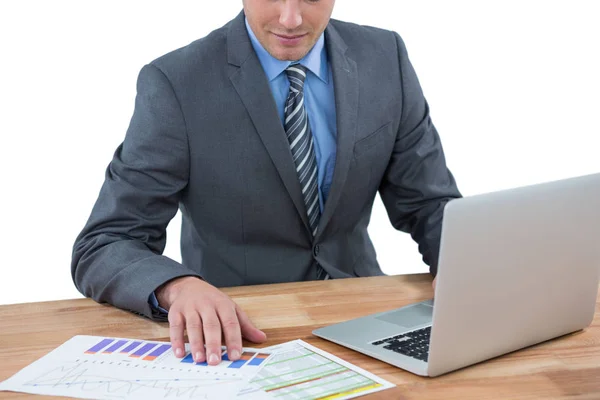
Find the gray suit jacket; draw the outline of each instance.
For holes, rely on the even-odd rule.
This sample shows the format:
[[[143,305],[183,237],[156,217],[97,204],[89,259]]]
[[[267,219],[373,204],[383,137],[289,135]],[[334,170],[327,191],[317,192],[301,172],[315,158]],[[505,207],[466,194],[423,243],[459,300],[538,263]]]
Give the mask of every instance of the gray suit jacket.
[[[177,277],[195,274],[218,287],[316,279],[317,261],[334,279],[382,274],[367,229],[375,196],[379,190],[393,227],[411,233],[432,273],[436,272],[443,206],[449,199],[461,196],[447,167],[439,137],[430,119],[428,107],[400,36],[392,32],[331,20],[325,32],[325,42],[333,74],[337,121],[337,157],[331,189],[314,239],[310,233],[301,191],[289,148],[264,71],[252,47],[241,14],[224,27],[143,67],[138,78],[135,109],[127,134],[106,171],[106,178],[86,226],[77,238],[73,248],[72,273],[75,284],[84,295],[155,319],[147,299],[158,286]],[[166,226],[180,208],[183,216],[181,238],[182,265],[162,255],[166,241]]]

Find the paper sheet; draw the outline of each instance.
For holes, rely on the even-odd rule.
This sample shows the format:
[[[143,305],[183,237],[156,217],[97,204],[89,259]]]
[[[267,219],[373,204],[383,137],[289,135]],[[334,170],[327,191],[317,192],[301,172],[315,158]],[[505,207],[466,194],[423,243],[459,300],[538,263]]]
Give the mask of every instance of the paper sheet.
[[[250,385],[239,394],[238,399],[243,400],[254,399],[261,391],[270,394],[274,398],[284,400],[300,400],[311,399],[328,400],[333,399],[340,400],[353,398],[391,388],[396,386],[358,367],[344,361],[301,340],[297,340],[263,349],[273,353],[264,366],[250,381]]]
[[[330,399],[342,400],[353,398],[393,387],[391,383],[319,349],[301,340],[297,340],[264,349],[245,348],[240,360],[231,362],[224,351],[223,360],[218,366],[209,366],[205,363],[194,363],[186,344],[186,357],[179,359],[174,356],[169,343],[121,338],[109,338],[93,336],[76,336],[0,384],[0,391],[6,390],[29,393],[99,399],[200,399],[207,400],[220,399],[256,400],[277,399],[285,400]]]
[[[269,354],[261,350],[245,348],[241,360],[233,362],[229,361],[225,352],[221,365],[209,366],[205,363],[194,363],[189,354],[181,360],[174,356],[169,343],[121,338],[108,338],[93,336],[76,336],[45,356],[31,364],[0,384],[0,391],[5,390],[29,393],[99,399],[145,399],[162,398],[218,400],[235,398],[239,391],[248,386],[248,381],[264,366]],[[256,399],[270,398],[263,392],[256,392]],[[189,353],[189,343],[185,349]]]

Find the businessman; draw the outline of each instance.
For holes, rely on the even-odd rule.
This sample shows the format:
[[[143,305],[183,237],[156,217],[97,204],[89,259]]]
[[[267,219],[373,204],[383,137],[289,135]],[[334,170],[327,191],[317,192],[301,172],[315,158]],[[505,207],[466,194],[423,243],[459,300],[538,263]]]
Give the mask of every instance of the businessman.
[[[171,341],[176,356],[182,356],[185,330],[195,361],[219,362],[222,337],[233,360],[239,357],[243,337],[254,342],[265,341],[265,334],[252,325],[243,310],[217,288],[229,286],[382,275],[367,229],[374,199],[379,191],[393,227],[411,234],[432,274],[436,275],[443,207],[451,199],[461,196],[446,164],[440,140],[431,120],[428,108],[403,42],[397,33],[329,19],[336,0],[243,0],[243,11],[232,21],[203,38],[163,56],[143,67],[138,77],[135,110],[125,137],[107,168],[105,181],[87,223],[73,247],[72,275],[77,288],[88,297],[158,320],[169,320]],[[180,208],[182,212],[181,264],[162,256],[166,241],[166,226]]]

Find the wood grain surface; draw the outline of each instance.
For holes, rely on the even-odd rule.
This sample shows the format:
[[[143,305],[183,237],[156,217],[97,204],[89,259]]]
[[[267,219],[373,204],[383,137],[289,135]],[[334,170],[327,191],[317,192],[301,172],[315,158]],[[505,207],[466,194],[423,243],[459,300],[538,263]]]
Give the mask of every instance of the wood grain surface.
[[[432,297],[431,278],[428,274],[405,275],[240,287],[223,289],[246,311],[254,323],[268,334],[268,342],[258,346],[245,341],[244,346],[265,347],[299,338],[396,384],[395,388],[364,397],[370,399],[455,399],[459,400],[502,399],[600,399],[600,302],[596,304],[595,318],[589,328],[435,378],[420,377],[348,349],[318,338],[310,334],[315,328],[372,313],[389,310]],[[72,300],[21,304],[0,306],[0,381],[4,380],[76,335],[89,335],[121,337],[169,341],[168,323],[157,323],[108,305],[96,303],[89,299]],[[0,391],[0,399],[42,398],[38,396]]]

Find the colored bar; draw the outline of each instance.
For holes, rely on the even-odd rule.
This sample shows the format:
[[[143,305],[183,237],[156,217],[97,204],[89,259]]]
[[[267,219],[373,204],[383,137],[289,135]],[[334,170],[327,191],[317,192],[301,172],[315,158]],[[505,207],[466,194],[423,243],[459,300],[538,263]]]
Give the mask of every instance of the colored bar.
[[[239,360],[234,361],[227,367],[230,368],[240,368],[257,353],[244,351],[241,356]],[[222,361],[231,361],[229,358],[227,353],[222,354]]]
[[[120,340],[105,350],[104,349],[103,353],[110,354],[115,351],[117,350],[126,343],[127,343],[127,340]]]
[[[142,343],[139,341],[134,341],[128,346],[122,350],[121,351],[120,353],[128,353],[130,352],[139,346]]]
[[[248,360],[252,359],[252,357],[257,353],[244,351],[241,356],[239,360],[234,361],[227,367],[230,368],[241,368]],[[223,357],[223,361],[229,361],[229,358],[224,353]]]
[[[237,360],[233,362],[227,367],[230,368],[241,368],[246,362],[246,360]]]
[[[147,343],[138,350],[129,356],[132,357],[140,357],[156,346],[156,344],[152,343]]]
[[[171,344],[165,344],[161,346],[160,346],[147,356],[142,359],[148,361],[152,361],[154,360],[161,355],[171,348]]]
[[[189,354],[180,361],[183,363],[194,363],[193,358],[191,353]],[[196,364],[196,365],[201,366],[208,366],[208,364],[206,361],[201,363]]]
[[[249,361],[248,365],[257,366],[259,365],[266,359],[271,355],[269,354],[260,353],[256,355],[256,357]]]
[[[104,339],[97,344],[86,351],[85,350],[85,354],[94,354],[102,349],[114,341],[113,339]]]
[[[191,353],[189,354],[180,361],[183,363],[191,363],[195,362],[193,360],[192,354]]]

